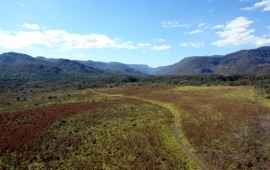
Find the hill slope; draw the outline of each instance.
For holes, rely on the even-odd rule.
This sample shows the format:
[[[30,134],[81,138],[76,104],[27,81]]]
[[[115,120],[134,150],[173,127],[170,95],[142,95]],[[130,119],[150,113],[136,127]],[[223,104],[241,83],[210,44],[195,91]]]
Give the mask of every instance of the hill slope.
[[[25,54],[16,53],[14,52],[4,53],[0,55],[0,70],[1,72],[0,77],[31,77],[37,78],[43,76],[47,77],[52,76],[79,76],[100,75],[104,74],[111,75],[141,75],[145,74],[160,75],[189,75],[212,74],[266,74],[270,73],[270,46],[266,47],[261,47],[256,49],[244,50],[222,56],[214,55],[216,56],[198,56],[188,57],[172,65],[153,68],[146,65],[134,64],[125,64],[117,62],[98,62],[89,60],[87,61],[79,61],[63,59],[49,59],[42,57],[37,57],[35,58]]]
[[[186,58],[185,58],[180,61],[179,62],[172,65],[166,66],[160,69],[157,69],[152,72],[152,74],[157,75],[170,75],[172,71],[183,66],[185,63],[189,61],[193,58],[195,57],[188,57]]]
[[[87,65],[82,64],[78,62],[66,59],[59,59],[58,61],[52,64],[52,65],[61,69],[67,72],[80,73],[92,74],[96,75],[104,73],[105,72],[101,70]]]
[[[170,75],[182,75],[205,74],[263,74],[270,73],[270,47],[262,47],[257,49],[247,50],[243,50],[223,56],[214,56],[209,57],[207,56],[187,58],[190,59],[182,64],[182,61],[173,65],[169,66],[157,73],[157,74]]]
[[[152,74],[155,70],[156,69],[148,66],[149,65],[141,64],[128,64],[128,66],[141,72],[147,74]]]
[[[0,54],[0,64],[13,63],[20,63],[25,62],[23,63],[29,62],[27,63],[32,62],[37,62],[44,63],[45,61],[38,58],[34,58],[29,55],[25,54],[18,53],[12,52],[8,52],[10,53],[6,53]]]
[[[79,63],[74,61],[64,59],[60,59],[55,62],[49,62],[51,61],[40,57],[35,58],[25,54],[11,52],[9,53],[4,53],[0,55],[0,78],[9,79],[45,79],[65,77],[70,77],[95,75],[99,75],[105,73],[102,70],[85,65]]]
[[[97,68],[113,74],[122,75],[141,75],[144,73],[141,70],[135,69],[131,67],[128,65],[122,63],[116,62],[108,62],[110,63],[95,61],[90,60],[86,61],[77,61],[83,64]]]

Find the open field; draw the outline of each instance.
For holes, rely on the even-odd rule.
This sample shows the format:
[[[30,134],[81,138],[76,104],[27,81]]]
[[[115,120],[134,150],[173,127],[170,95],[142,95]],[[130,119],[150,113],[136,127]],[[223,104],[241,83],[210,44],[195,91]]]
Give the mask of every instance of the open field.
[[[187,86],[182,87],[152,84],[143,86],[124,86],[112,88],[75,90],[60,90],[52,91],[41,89],[26,89],[21,92],[9,92],[0,96],[0,130],[1,134],[0,143],[0,168],[5,169],[54,169],[58,168],[67,169],[267,169],[270,165],[270,110],[269,105],[270,101],[260,96],[253,86],[203,86],[199,87]]]
[[[135,88],[132,90],[126,87],[119,89],[117,93],[122,93],[128,96],[135,96],[167,103],[176,107],[181,118],[178,124],[178,128],[182,130],[184,138],[183,141],[187,140],[186,146],[193,150],[199,158],[207,163],[214,169],[262,169],[270,167],[269,153],[270,149],[269,145],[270,141],[268,128],[270,127],[269,112],[269,108],[265,106],[269,101],[260,97],[254,92],[254,88],[250,86],[242,87],[229,87],[217,86],[193,87],[191,86],[171,88],[150,86],[149,88]],[[113,91],[103,90],[106,93],[113,93]]]

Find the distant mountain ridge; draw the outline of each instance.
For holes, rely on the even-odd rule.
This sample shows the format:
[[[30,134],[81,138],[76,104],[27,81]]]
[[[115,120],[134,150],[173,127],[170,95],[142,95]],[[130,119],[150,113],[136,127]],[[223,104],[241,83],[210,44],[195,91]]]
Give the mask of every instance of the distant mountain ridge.
[[[57,67],[68,72],[74,72],[90,74],[94,74],[96,75],[104,73],[104,71],[100,69],[96,68],[86,65],[82,64],[78,62],[66,59],[59,59],[59,60],[51,64],[55,67]]]
[[[86,60],[88,61],[77,61],[77,62],[90,66],[98,68],[108,72],[112,72],[116,74],[125,74],[140,75],[144,73],[141,71],[128,66],[128,65],[122,63],[116,62],[111,62],[107,63],[105,62],[101,62],[97,61],[97,62],[90,60]]]
[[[115,62],[109,63],[98,62],[88,61],[80,61],[64,59],[56,59],[41,57],[42,56],[34,57],[30,56],[30,55],[13,52],[7,52],[9,53],[4,53],[0,55],[0,78],[20,78],[37,79],[40,77],[71,76],[82,76],[105,75],[142,75],[143,73],[128,66],[124,64]]]
[[[170,75],[173,70],[181,67],[187,62],[193,58],[195,57],[187,57],[183,59],[177,63],[176,63],[172,65],[166,66],[161,69],[154,72],[153,73],[153,74],[158,75]]]
[[[141,64],[128,64],[128,66],[134,69],[141,71],[143,73],[150,74],[156,69],[148,66],[149,65]]]
[[[205,56],[199,57],[194,57],[189,60],[182,65],[172,68],[169,72],[161,71],[161,74],[179,75],[208,74],[265,74],[270,73],[270,47],[260,47],[260,48],[249,50],[243,50],[233,53],[222,56],[204,57]]]
[[[270,74],[270,46],[248,50],[244,50],[221,56],[222,55],[206,56],[197,56],[187,57],[172,65],[153,68],[143,64],[125,64],[117,62],[108,62],[110,63],[89,60],[85,61],[75,60],[46,58],[41,56],[35,57],[30,56],[30,55],[12,52],[0,54],[0,77],[30,77],[49,76],[75,76],[79,75],[81,76],[104,75],[141,75],[145,74],[154,75],[192,75],[215,74]]]
[[[40,62],[42,63],[45,62],[40,59],[31,57],[30,55],[18,53],[12,52],[8,52],[10,53],[4,53],[0,55],[0,64],[8,63],[23,62]]]

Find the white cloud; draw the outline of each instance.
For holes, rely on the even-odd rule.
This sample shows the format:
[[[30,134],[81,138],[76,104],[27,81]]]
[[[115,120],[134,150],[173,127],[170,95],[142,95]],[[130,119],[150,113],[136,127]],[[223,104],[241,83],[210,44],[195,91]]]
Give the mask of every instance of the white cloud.
[[[154,50],[166,50],[171,48],[171,46],[167,45],[163,45],[159,46],[155,46],[151,48]]]
[[[239,10],[253,10],[260,9],[261,7],[262,11],[270,11],[270,0],[263,0],[260,2],[258,2],[253,5],[254,6],[242,8]]]
[[[184,47],[196,47],[196,48],[204,46],[204,42],[189,42],[185,43],[180,43],[179,46]]]
[[[128,42],[120,44],[116,44],[114,41],[114,43],[111,47],[121,48],[130,50],[134,49],[138,49],[140,47],[136,46],[135,45],[132,41],[128,41]]]
[[[211,28],[213,29],[219,29],[224,28],[224,25],[217,25],[213,27]]]
[[[19,6],[24,7],[25,7],[25,4],[22,4]]]
[[[40,27],[36,24],[31,24],[23,23],[22,27],[34,30],[40,29],[38,28]]]
[[[183,34],[196,34],[202,32],[202,31],[198,29],[196,30],[185,33]]]
[[[119,43],[123,41],[122,39],[118,38],[114,38],[113,41],[118,42],[119,42]]]
[[[7,48],[14,49],[18,49],[26,47],[30,47],[34,44],[39,45],[51,46],[51,43],[46,43],[48,42],[45,35],[39,32],[24,32],[20,31],[14,34],[7,31],[0,30],[0,46]]]
[[[180,43],[179,46],[184,47],[189,47],[191,45],[188,43]]]
[[[258,37],[252,34],[256,30],[248,28],[253,22],[253,21],[246,19],[248,18],[242,17],[238,17],[233,20],[226,23],[228,24],[225,26],[223,31],[216,32],[216,36],[217,34],[220,38],[220,40],[214,42],[211,44],[218,46],[225,46],[232,45],[234,46],[248,44],[252,44],[257,46],[261,46],[270,43],[270,39],[266,39],[265,37]]]
[[[225,29],[233,29],[244,28],[249,27],[249,25],[253,23],[253,21],[246,19],[248,18],[242,17],[238,17],[233,20],[228,22],[227,21],[227,26],[226,24]]]
[[[240,10],[243,10],[250,11],[255,9],[252,7],[247,7],[243,8],[240,8]]]
[[[153,40],[156,40],[154,41],[162,42],[165,40],[161,38],[159,39],[157,38]]]
[[[35,31],[31,31],[27,32],[21,31],[14,33],[7,31],[0,30],[0,46],[10,49],[32,48],[35,46],[39,45],[64,51],[75,49],[80,49],[103,48],[116,48],[135,49],[140,48],[134,44],[134,43],[130,41],[122,43],[116,41],[119,41],[119,39],[114,39],[116,40],[111,39],[105,35],[97,34],[90,34],[86,35],[74,34],[69,33],[63,30],[48,30],[41,32]]]
[[[181,25],[177,22],[162,22],[162,26],[164,27],[168,27],[175,28],[173,27],[178,27]]]
[[[202,23],[198,25],[198,27],[202,27],[202,26],[206,25],[206,23]]]
[[[266,44],[269,44],[270,43],[270,39],[268,39],[261,37],[262,38],[258,38],[255,43],[252,43],[257,46],[262,46]]]
[[[270,26],[266,27],[270,30]]]
[[[254,4],[254,8],[257,9],[258,8],[262,8],[263,11],[270,11],[270,0],[264,0],[260,2]]]

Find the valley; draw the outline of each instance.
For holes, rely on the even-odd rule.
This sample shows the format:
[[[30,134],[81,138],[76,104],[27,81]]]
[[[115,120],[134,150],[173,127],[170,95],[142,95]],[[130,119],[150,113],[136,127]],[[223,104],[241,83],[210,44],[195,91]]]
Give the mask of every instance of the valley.
[[[12,52],[0,55],[0,162],[0,169],[129,169],[236,169],[266,169],[270,167],[270,136],[269,132],[270,124],[270,100],[269,47],[263,47],[252,50],[244,50],[223,56],[195,56],[186,58],[173,65],[151,68],[146,65],[126,64],[115,62],[110,63],[61,59],[50,59]]]
[[[202,1],[179,0],[135,1],[92,1],[65,1],[47,0],[35,1],[29,0],[17,1],[3,0],[0,6],[1,11],[0,44],[0,170],[270,170],[270,25],[269,20],[270,0]]]

